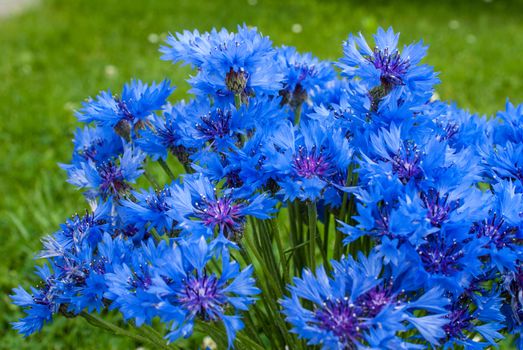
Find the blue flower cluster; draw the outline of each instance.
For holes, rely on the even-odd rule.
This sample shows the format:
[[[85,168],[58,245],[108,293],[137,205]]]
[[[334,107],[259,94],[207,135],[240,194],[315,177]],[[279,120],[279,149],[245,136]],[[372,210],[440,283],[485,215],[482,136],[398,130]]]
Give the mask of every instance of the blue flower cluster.
[[[186,31],[169,36],[161,50],[163,60],[190,65],[196,72],[189,80],[192,96],[189,101],[169,102],[173,89],[169,81],[148,84],[134,80],[125,85],[119,96],[108,91],[86,101],[76,115],[86,126],[75,131],[72,163],[61,165],[73,185],[83,190],[90,209],[67,220],[57,232],[43,239],[43,250],[37,255],[47,262],[36,270],[41,282],[29,291],[19,286],[11,298],[27,315],[12,326],[26,336],[38,331],[58,313],[68,317],[117,309],[126,321],[140,327],[161,320],[168,343],[192,334],[196,324],[223,325],[228,346],[233,347],[240,331],[253,335],[263,349],[281,332],[285,345],[314,346],[324,349],[488,349],[508,334],[514,334],[522,350],[523,314],[523,108],[507,102],[506,110],[490,118],[473,115],[450,104],[433,99],[438,77],[431,67],[421,63],[428,49],[421,42],[399,48],[399,34],[379,28],[370,45],[362,35],[350,36],[343,46],[343,57],[337,62],[327,62],[289,47],[274,47],[268,37],[244,24],[233,33],[224,29],[203,33]],[[149,170],[158,163],[170,179],[160,184]],[[186,172],[175,176],[170,167],[177,162]],[[325,265],[314,268],[321,257]],[[141,188],[147,179],[151,188]]]

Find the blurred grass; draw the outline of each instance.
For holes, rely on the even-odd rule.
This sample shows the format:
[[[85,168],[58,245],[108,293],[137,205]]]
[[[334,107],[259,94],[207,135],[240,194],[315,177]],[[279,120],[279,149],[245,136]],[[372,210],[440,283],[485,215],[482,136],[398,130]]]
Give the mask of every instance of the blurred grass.
[[[158,45],[167,32],[197,28],[201,30],[224,26],[230,29],[243,22],[257,26],[277,44],[293,45],[304,51],[311,51],[323,58],[335,59],[341,56],[341,43],[349,32],[361,31],[370,36],[379,25],[386,27],[390,25],[402,33],[401,42],[406,43],[423,38],[430,46],[428,62],[441,72],[442,85],[437,89],[442,98],[457,101],[459,105],[483,114],[502,109],[507,95],[517,104],[523,100],[523,66],[520,61],[523,44],[522,2],[513,1],[397,1],[389,3],[374,1],[295,1],[261,0],[231,1],[219,0],[199,2],[192,0],[125,1],[111,0],[43,0],[26,12],[0,21],[0,158],[0,230],[2,237],[0,248],[0,349],[126,349],[135,346],[128,341],[110,336],[87,326],[84,321],[59,318],[41,333],[24,340],[9,328],[9,323],[21,315],[9,302],[8,295],[17,284],[28,286],[34,263],[33,254],[40,246],[39,237],[54,231],[66,217],[85,207],[80,194],[65,182],[65,174],[55,165],[70,159],[72,131],[77,125],[72,113],[84,98],[106,88],[119,91],[121,84],[136,76],[146,81],[170,78],[180,87],[173,98],[182,97],[187,86],[184,81],[189,71],[159,60]]]

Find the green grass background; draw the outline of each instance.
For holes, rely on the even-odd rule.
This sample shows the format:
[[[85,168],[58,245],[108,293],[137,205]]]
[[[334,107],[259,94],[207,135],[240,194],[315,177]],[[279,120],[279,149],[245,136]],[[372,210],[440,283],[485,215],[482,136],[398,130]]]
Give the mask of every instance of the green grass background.
[[[72,113],[84,98],[108,87],[117,92],[123,83],[136,76],[146,81],[170,78],[179,86],[174,98],[184,97],[188,70],[159,60],[159,43],[166,33],[195,28],[203,30],[224,26],[230,29],[243,22],[257,26],[277,44],[295,45],[301,51],[311,51],[324,59],[336,59],[341,56],[341,44],[349,32],[373,33],[378,26],[391,26],[402,33],[401,42],[406,43],[423,38],[430,46],[427,62],[441,72],[442,84],[437,88],[441,98],[455,101],[461,106],[482,114],[490,114],[503,107],[507,95],[516,103],[523,102],[523,66],[521,58],[523,51],[523,6],[521,2],[499,1],[397,1],[388,3],[375,1],[342,1],[214,0],[210,1],[186,0],[137,1],[127,0],[42,0],[24,13],[0,21],[0,349],[124,349],[136,347],[131,343],[91,328],[82,320],[58,319],[40,333],[25,340],[10,329],[9,324],[22,314],[8,302],[10,290],[19,284],[28,287],[33,280],[34,252],[40,248],[39,238],[54,231],[66,217],[85,208],[81,195],[65,182],[65,175],[56,164],[70,160],[72,131],[78,125]],[[291,31],[294,24],[301,24],[302,32]]]

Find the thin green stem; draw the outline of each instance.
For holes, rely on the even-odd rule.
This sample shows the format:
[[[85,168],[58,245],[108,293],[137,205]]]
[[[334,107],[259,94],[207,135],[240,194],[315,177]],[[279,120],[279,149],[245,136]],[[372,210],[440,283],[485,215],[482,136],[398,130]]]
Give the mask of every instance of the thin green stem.
[[[285,283],[290,283],[289,270],[287,265],[287,261],[285,257],[284,250],[281,237],[280,236],[282,230],[279,230],[275,221],[275,219],[271,219],[271,223],[273,226],[273,230],[275,230],[274,235],[276,243],[278,250],[278,252],[282,266],[283,272],[283,278]]]
[[[174,174],[171,170],[166,161],[160,158],[159,157],[158,162],[166,173],[170,178],[172,181],[176,180],[176,178]]]
[[[330,231],[330,212],[329,208],[325,205],[324,218],[324,228],[323,241],[323,245],[322,249],[326,257],[327,256],[328,258],[328,247]]]
[[[155,189],[159,189],[160,188],[157,181],[155,180],[153,176],[146,171],[143,173],[145,178],[148,180]]]
[[[293,249],[297,247],[298,243],[297,231],[296,218],[294,207],[292,202],[289,201],[287,202],[289,219],[290,234],[290,238],[291,244]],[[302,266],[299,260],[299,255],[293,253],[292,255],[294,262],[294,266],[296,275],[300,270]]]
[[[302,107],[301,103],[300,105],[297,106],[294,111],[294,125],[299,125],[301,117]]]
[[[152,327],[147,325],[143,325],[142,327],[137,328],[138,333],[139,332],[146,337],[155,345],[159,348],[162,349],[179,349],[178,345],[172,344],[167,344],[165,339],[163,338],[161,334]]]
[[[96,327],[103,329],[112,333],[116,335],[123,336],[130,338],[141,343],[148,343],[152,344],[152,341],[147,338],[137,334],[133,332],[122,328],[101,318],[101,317],[82,311],[79,315],[85,319],[88,323]],[[169,349],[169,347],[165,346],[165,349]]]
[[[316,245],[316,241],[317,219],[317,209],[316,202],[310,201],[307,204],[308,217],[309,231],[310,236],[309,241],[309,245],[310,267],[312,271],[316,271],[316,261],[315,257]]]
[[[241,105],[241,95],[240,93],[236,93],[234,96],[234,100],[236,109],[239,109]]]
[[[335,242],[333,256],[336,261],[341,257],[342,245],[342,235],[340,231],[336,230],[335,238]],[[347,210],[347,203],[349,194],[346,191],[343,196],[341,208],[341,212],[338,219],[345,223],[346,214]],[[353,171],[353,167],[352,163],[349,167],[346,180],[346,184],[351,185],[352,183]]]

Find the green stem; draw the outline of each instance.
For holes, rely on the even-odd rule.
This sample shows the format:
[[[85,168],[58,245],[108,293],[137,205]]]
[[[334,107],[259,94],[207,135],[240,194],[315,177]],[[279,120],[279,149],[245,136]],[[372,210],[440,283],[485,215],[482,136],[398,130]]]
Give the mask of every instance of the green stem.
[[[146,337],[155,345],[160,349],[179,349],[179,347],[174,344],[167,344],[165,339],[163,338],[161,334],[152,327],[147,325],[144,325],[136,330]]]
[[[157,182],[152,175],[146,171],[142,174],[144,174],[144,176],[151,184],[155,189],[159,189],[159,186]]]
[[[299,125],[301,117],[302,106],[301,104],[295,108],[294,113],[294,125]]]
[[[236,109],[239,109],[241,105],[241,95],[242,94],[238,93],[234,95],[234,100]]]
[[[311,270],[314,271],[316,270],[316,261],[315,257],[316,243],[317,216],[317,211],[316,202],[309,201],[307,204],[308,212],[309,234],[310,232],[309,244],[310,266]]]
[[[326,257],[327,256],[328,258],[328,247],[330,231],[330,211],[327,206],[325,206],[324,217],[325,222],[324,223],[323,245],[322,249]]]
[[[282,266],[283,272],[283,278],[285,283],[289,283],[290,281],[289,272],[282,242],[280,235],[282,231],[278,229],[277,224],[275,221],[275,219],[271,219],[271,224],[273,225],[274,235],[276,243],[278,250],[278,252]]]
[[[103,329],[112,333],[116,335],[124,336],[132,339],[141,343],[148,343],[152,344],[152,341],[142,336],[138,335],[131,331],[122,328],[99,317],[95,315],[90,314],[84,311],[82,311],[79,315],[85,319],[88,323],[96,327]],[[165,345],[164,349],[170,349]]]
[[[342,235],[340,231],[336,230],[335,238],[335,242],[333,256],[336,261],[341,257],[342,245]],[[343,195],[343,198],[341,208],[341,212],[339,218],[342,222],[345,222],[347,207],[347,203],[349,194],[346,191]],[[349,167],[346,180],[346,185],[351,185],[352,183],[353,171],[353,167],[352,163]]]
[[[293,204],[289,201],[287,202],[289,219],[290,233],[290,239],[293,250],[297,247],[298,243],[297,234],[296,217]],[[294,262],[294,266],[295,272],[297,275],[302,266],[299,260],[299,255],[298,255],[294,253],[292,255]]]
[[[169,167],[165,160],[164,160],[160,158],[159,157],[158,162],[166,173],[170,178],[172,181],[176,180],[176,178],[174,174]]]

